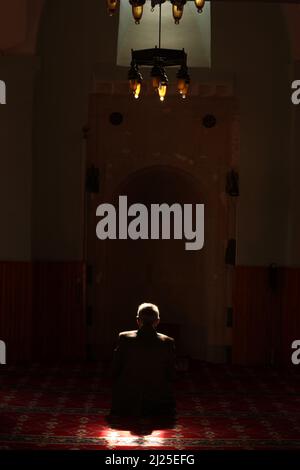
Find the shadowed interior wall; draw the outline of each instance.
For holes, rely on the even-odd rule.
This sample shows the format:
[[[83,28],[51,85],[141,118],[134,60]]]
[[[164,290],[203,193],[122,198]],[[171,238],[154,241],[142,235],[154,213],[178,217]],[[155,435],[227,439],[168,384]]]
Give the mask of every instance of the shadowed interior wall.
[[[33,122],[35,78],[40,59],[35,56],[36,37],[43,0],[8,0],[1,2],[0,31],[0,80],[4,81],[6,86],[6,104],[0,106],[0,143],[1,147],[0,198],[1,225],[0,236],[0,260],[26,261],[31,259],[32,213],[32,188]]]
[[[227,272],[225,264],[226,242],[235,226],[231,220],[234,202],[225,192],[226,176],[231,166],[237,164],[232,151],[235,114],[235,100],[231,98],[194,96],[192,100],[181,103],[177,96],[169,94],[168,99],[163,105],[153,95],[145,96],[139,101],[134,100],[128,101],[127,91],[111,95],[100,93],[91,95],[88,146],[88,166],[95,165],[100,171],[100,193],[88,195],[88,262],[93,268],[93,279],[89,300],[92,311],[92,324],[90,330],[90,341],[98,358],[105,351],[111,351],[116,339],[118,329],[134,329],[136,309],[141,301],[157,302],[162,310],[162,322],[177,324],[182,335],[177,348],[195,358],[217,361],[224,361],[226,357],[226,345],[230,344],[230,332],[226,325],[227,291]],[[205,239],[203,251],[186,251],[183,241],[115,241],[103,242],[97,239],[95,233],[97,223],[96,210],[100,203],[109,201],[118,204],[118,195],[128,195],[128,204],[135,202],[145,203],[148,207],[150,203],[196,203],[205,205]],[[217,116],[217,125],[210,129],[203,127],[203,118],[210,111]],[[110,116],[113,109],[123,114],[123,124],[116,126],[111,124]]]
[[[135,316],[138,305],[147,300],[159,305],[161,317],[161,324],[158,331],[169,335],[164,324],[176,326],[178,331],[177,346],[178,355],[181,351],[188,352],[194,356],[204,356],[207,348],[208,337],[207,322],[208,311],[214,317],[214,307],[208,303],[206,294],[209,289],[211,273],[208,268],[208,257],[203,251],[193,252],[185,250],[185,240],[138,240],[121,240],[116,243],[112,240],[107,243],[104,264],[99,258],[99,264],[96,268],[100,268],[105,278],[104,297],[99,299],[97,312],[102,316],[104,314],[107,331],[106,339],[110,338],[112,345],[116,340],[116,324],[122,331],[136,328]],[[118,194],[127,194],[129,205],[139,203],[147,206],[150,215],[151,204],[187,204],[201,204],[206,200],[200,192],[200,185],[198,181],[169,167],[160,166],[151,167],[132,175],[121,187],[116,189],[115,201],[117,205]],[[211,229],[207,223],[205,232],[208,239]],[[99,327],[105,323],[95,319]],[[225,286],[220,285],[220,297]],[[151,227],[151,221],[149,216],[149,227]],[[118,292],[116,297],[116,287]]]
[[[241,111],[241,157],[240,161],[241,193],[238,221],[238,263],[246,265],[262,265],[272,263],[287,264],[287,229],[289,193],[288,187],[290,140],[289,133],[290,111],[290,65],[288,36],[279,4],[259,4],[259,15],[256,2],[244,2],[215,2],[212,6],[212,71],[196,69],[191,71],[194,80],[214,81],[227,80],[234,84]],[[80,258],[82,254],[82,210],[80,194],[82,190],[81,130],[87,119],[88,94],[93,71],[98,80],[107,81],[126,79],[127,69],[116,66],[117,48],[118,18],[107,18],[105,2],[74,0],[70,9],[68,3],[55,0],[46,4],[40,35],[39,52],[44,58],[37,93],[35,140],[33,217],[34,253],[37,258]]]
[[[292,123],[291,155],[290,163],[290,177],[289,181],[290,193],[290,207],[288,225],[288,265],[296,267],[300,265],[300,245],[299,241],[300,237],[300,213],[298,177],[300,173],[300,160],[299,156],[300,146],[300,135],[299,131],[300,127],[300,105],[293,106],[292,113],[293,118]],[[293,79],[299,79],[300,75],[300,61],[294,62],[293,73]]]
[[[33,256],[41,259],[82,259],[82,207],[81,203],[82,177],[81,130],[87,119],[88,94],[93,72],[101,80],[123,79],[126,75],[126,69],[116,67],[118,18],[107,18],[105,2],[74,0],[70,9],[69,3],[55,0],[46,3],[40,28],[38,53],[41,63],[35,102],[33,189],[30,195],[32,155],[31,141],[32,79],[34,66],[25,64],[6,72],[7,64],[13,59],[2,58],[1,79],[8,80],[8,96],[10,105],[1,108],[3,135],[1,139],[3,152],[11,157],[5,161],[6,170],[1,173],[2,202],[7,228],[1,231],[1,258],[28,259],[31,254],[31,206],[33,206],[32,231]],[[241,105],[241,193],[238,228],[238,260],[240,264],[262,265],[274,261],[280,264],[297,264],[299,258],[296,246],[296,233],[287,239],[286,229],[287,223],[297,226],[297,213],[287,211],[289,174],[294,175],[289,166],[290,149],[297,151],[294,143],[290,145],[288,126],[289,122],[290,67],[288,36],[280,6],[272,4],[260,4],[258,12],[256,3],[217,2],[212,5],[212,72],[192,70],[194,79],[214,80],[224,77],[236,83],[236,93]],[[21,181],[16,183],[18,193],[10,194],[9,184],[19,173]],[[10,85],[9,75],[14,83],[20,78],[22,84]],[[17,223],[15,215],[18,207],[22,207]],[[25,126],[22,120],[22,108],[26,115]],[[296,247],[289,250],[286,245],[291,243]],[[13,113],[14,119],[8,117]]]
[[[256,3],[216,2],[212,6],[212,70],[191,69],[191,73],[194,81],[213,83],[221,81],[232,84],[240,107],[241,141],[240,168],[240,198],[238,211],[237,248],[238,263],[245,265],[267,265],[273,261],[284,266],[287,262],[288,244],[287,224],[289,213],[289,172],[290,136],[289,132],[290,114],[290,60],[288,36],[279,4],[259,4],[259,13]],[[74,0],[71,10],[67,3],[55,0],[46,4],[39,40],[39,52],[43,59],[36,96],[35,144],[33,182],[33,256],[37,259],[80,259],[83,255],[83,206],[82,201],[83,177],[82,127],[87,123],[88,94],[92,87],[92,77],[97,81],[118,82],[126,79],[127,69],[116,67],[118,18],[107,18],[105,2]],[[136,143],[142,148],[145,142],[135,134]]]
[[[294,340],[300,338],[300,321],[299,316],[300,294],[300,268],[283,268],[276,269],[275,277],[271,282],[270,269],[263,267],[246,267],[238,266],[235,271],[234,292],[233,341],[233,363],[248,365],[291,365],[291,357],[294,350],[290,347]]]
[[[86,348],[85,319],[85,264],[76,262],[60,263],[0,262],[0,329],[1,339],[5,341],[7,348],[7,363],[12,364],[19,362],[41,361],[46,360],[53,363],[65,360],[80,360],[85,358]]]
[[[32,357],[33,307],[32,288],[32,265],[28,262],[0,262],[0,329],[1,339],[5,341],[7,349],[7,363],[22,362],[30,361]]]
[[[85,358],[86,348],[85,287],[86,282],[85,275],[85,264],[80,262],[40,263],[36,262],[34,266],[33,287],[33,322],[32,339],[33,357],[40,360],[47,360],[53,362],[58,362],[64,360],[80,360]]]
[[[4,80],[6,84],[7,96],[5,105],[0,105],[0,143],[1,147],[0,198],[1,225],[0,236],[0,260],[8,260],[25,261],[31,259],[31,243],[32,187],[32,132],[34,79],[38,64],[38,59],[31,57],[10,57],[0,57],[0,79]]]
[[[118,20],[107,18],[105,1],[95,0],[73,0],[72,4],[59,0],[49,0],[46,4],[40,30],[38,53],[39,58],[0,57],[0,79],[6,79],[8,87],[8,105],[0,107],[1,126],[0,131],[3,166],[0,176],[0,207],[2,218],[0,237],[0,258],[15,260],[44,259],[55,260],[83,259],[83,180],[82,126],[87,122],[88,97],[93,75],[97,81],[119,81],[126,78],[127,69],[116,67]],[[237,234],[238,250],[238,263],[245,265],[266,265],[272,262],[297,266],[300,262],[299,239],[299,211],[297,188],[299,110],[290,108],[290,79],[298,78],[299,66],[291,68],[288,37],[280,6],[272,4],[216,2],[212,5],[212,70],[192,70],[193,80],[213,82],[224,80],[234,84],[236,96],[240,103],[241,131],[240,179],[241,189]],[[37,64],[40,64],[35,100],[33,100],[34,80]],[[289,129],[291,113],[294,113],[294,131],[291,137]],[[285,310],[287,316],[296,309],[295,304]],[[22,283],[16,274],[16,281],[19,287],[14,288],[17,293]],[[291,282],[290,289],[297,289],[297,283]],[[289,290],[295,303],[296,296]]]

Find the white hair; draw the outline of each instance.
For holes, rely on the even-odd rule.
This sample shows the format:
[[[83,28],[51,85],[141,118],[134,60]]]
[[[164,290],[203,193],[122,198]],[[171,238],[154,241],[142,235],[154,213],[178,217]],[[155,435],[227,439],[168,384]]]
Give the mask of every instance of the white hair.
[[[147,323],[151,322],[152,323],[157,320],[159,320],[160,316],[158,307],[154,304],[150,303],[143,303],[139,305],[137,313],[137,318],[141,318],[144,322],[147,318],[148,321],[146,321]]]

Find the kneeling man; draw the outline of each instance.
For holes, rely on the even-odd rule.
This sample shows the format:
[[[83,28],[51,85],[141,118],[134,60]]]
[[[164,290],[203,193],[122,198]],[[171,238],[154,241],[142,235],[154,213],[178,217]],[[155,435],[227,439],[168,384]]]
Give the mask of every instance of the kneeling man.
[[[143,416],[164,415],[170,416],[175,414],[175,402],[173,394],[173,385],[175,366],[175,346],[174,339],[155,331],[160,321],[158,306],[148,303],[139,305],[137,317],[138,330],[119,333],[118,345],[114,352],[113,371],[113,395],[111,415]]]

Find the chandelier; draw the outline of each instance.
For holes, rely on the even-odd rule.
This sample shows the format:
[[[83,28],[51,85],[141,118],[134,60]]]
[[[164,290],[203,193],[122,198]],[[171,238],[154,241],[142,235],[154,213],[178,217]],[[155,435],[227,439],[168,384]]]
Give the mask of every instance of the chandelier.
[[[188,0],[169,0],[172,5],[172,11],[174,20],[176,24],[179,24],[184,12],[184,7]],[[146,0],[128,0],[132,7],[132,13],[136,24],[139,24],[141,19],[143,15],[143,11]],[[112,16],[117,10],[118,6],[119,0],[107,0],[108,13]],[[201,13],[205,4],[205,0],[193,0],[198,12]],[[167,1],[165,0],[151,0],[152,12],[157,4],[161,7],[161,5]]]
[[[161,32],[162,24],[161,3],[159,3],[159,46],[151,49],[137,50],[132,50],[132,56],[131,65],[128,76],[130,91],[137,100],[141,93],[143,78],[139,70],[139,66],[145,66],[152,67],[151,72],[151,76],[153,89],[157,92],[161,102],[163,102],[166,96],[169,82],[165,69],[167,67],[179,66],[179,69],[177,73],[177,88],[179,93],[184,100],[187,96],[190,83],[190,78],[187,63],[187,55],[184,49],[180,50],[172,49],[166,49],[161,47]]]

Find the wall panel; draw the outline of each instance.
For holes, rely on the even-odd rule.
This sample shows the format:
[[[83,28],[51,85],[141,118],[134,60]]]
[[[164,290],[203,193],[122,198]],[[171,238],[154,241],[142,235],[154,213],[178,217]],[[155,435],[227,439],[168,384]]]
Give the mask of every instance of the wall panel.
[[[55,362],[66,360],[79,360],[85,358],[85,264],[80,262],[63,262],[59,263],[41,262],[37,263],[4,262],[0,264],[0,339],[6,342],[7,348],[7,363],[26,361],[40,361],[47,360]]]

